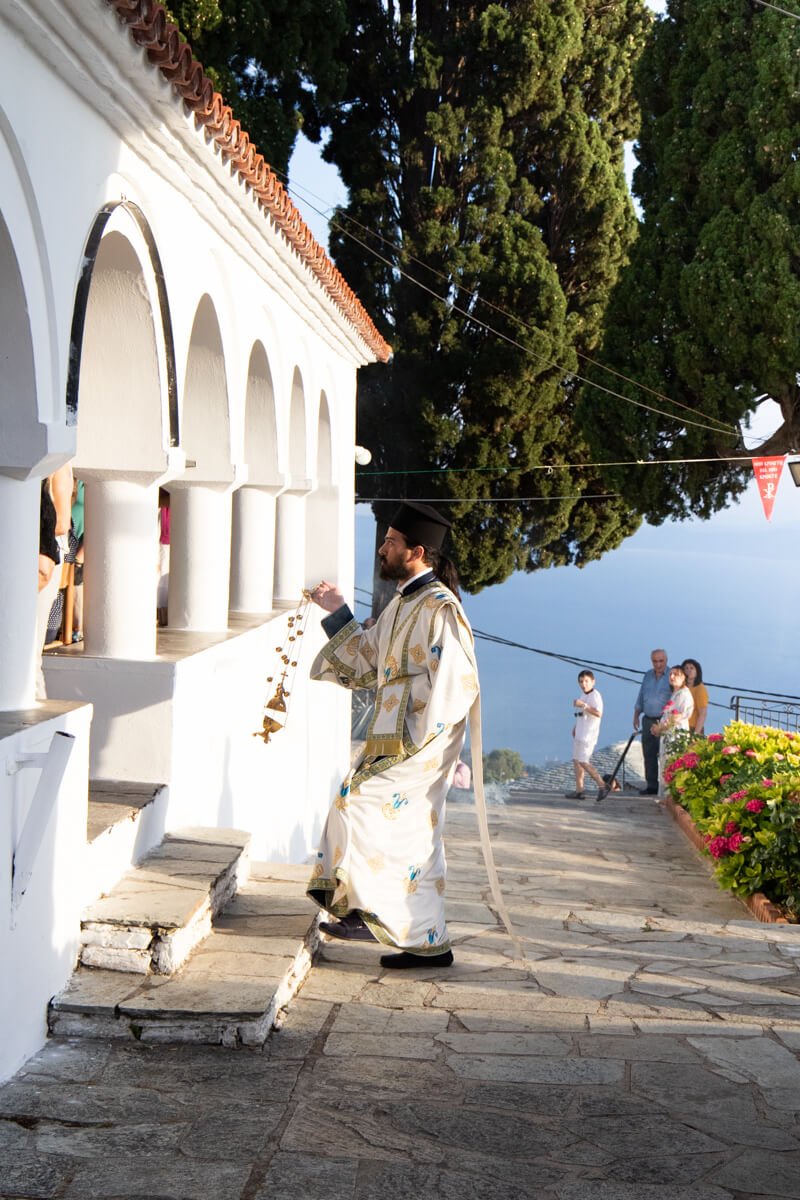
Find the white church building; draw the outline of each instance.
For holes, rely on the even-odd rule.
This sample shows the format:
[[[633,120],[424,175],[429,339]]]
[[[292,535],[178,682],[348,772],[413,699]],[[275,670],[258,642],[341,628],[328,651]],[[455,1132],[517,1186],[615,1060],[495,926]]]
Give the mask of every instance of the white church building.
[[[0,494],[5,544],[0,567],[0,1022],[0,1080],[12,1072],[44,1041],[47,1003],[73,971],[82,909],[105,883],[86,851],[89,782],[113,781],[156,788],[158,795],[115,867],[121,871],[173,829],[191,826],[246,829],[257,858],[300,863],[310,854],[349,753],[348,696],[307,681],[308,667],[324,636],[312,615],[292,686],[287,726],[267,743],[254,736],[287,622],[305,587],[327,577],[352,588],[356,378],[360,365],[389,359],[390,349],[163,12],[152,0],[5,0],[0,9]],[[85,488],[84,641],[44,655],[48,701],[35,703],[37,560],[41,479],[69,461]],[[159,486],[172,498],[168,625],[156,624]]]

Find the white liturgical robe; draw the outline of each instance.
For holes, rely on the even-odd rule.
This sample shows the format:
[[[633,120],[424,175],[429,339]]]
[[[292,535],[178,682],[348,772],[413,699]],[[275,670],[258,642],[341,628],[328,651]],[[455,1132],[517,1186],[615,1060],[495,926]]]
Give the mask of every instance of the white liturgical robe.
[[[312,677],[353,689],[376,689],[375,708],[361,760],[344,780],[328,814],[308,892],[315,901],[336,917],[357,910],[380,942],[420,955],[444,953],[450,947],[444,912],[446,869],[443,835],[445,802],[465,735],[466,718],[479,690],[472,632],[461,605],[451,591],[434,578],[393,598],[374,626],[366,630],[353,618],[331,638],[312,665]]]

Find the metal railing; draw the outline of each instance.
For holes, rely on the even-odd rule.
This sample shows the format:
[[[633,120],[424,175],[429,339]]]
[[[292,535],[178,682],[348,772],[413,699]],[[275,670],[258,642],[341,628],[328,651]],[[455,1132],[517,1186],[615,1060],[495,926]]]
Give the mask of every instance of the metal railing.
[[[800,732],[800,702],[765,697],[739,696],[731,697],[730,706],[734,713],[734,719],[756,725],[766,726],[792,732]]]

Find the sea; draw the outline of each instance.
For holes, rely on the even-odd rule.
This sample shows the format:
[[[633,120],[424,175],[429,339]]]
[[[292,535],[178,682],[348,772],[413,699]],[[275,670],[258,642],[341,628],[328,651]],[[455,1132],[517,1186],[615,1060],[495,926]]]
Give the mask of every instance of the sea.
[[[503,583],[463,600],[475,632],[482,691],[484,749],[515,749],[526,764],[541,766],[570,759],[573,699],[578,695],[577,674],[582,664],[593,669],[605,706],[600,746],[628,739],[641,671],[648,669],[651,649],[664,647],[672,664],[690,656],[701,663],[712,703],[705,731],[721,731],[733,715],[733,698],[757,691],[800,697],[800,494],[785,471],[771,520],[767,521],[754,483],[738,504],[706,521],[693,520],[643,527],[617,549],[583,568],[563,567],[513,575]],[[356,614],[363,619],[369,613],[363,603],[372,589],[375,529],[369,505],[356,506]],[[480,637],[485,633],[516,645],[499,645]]]

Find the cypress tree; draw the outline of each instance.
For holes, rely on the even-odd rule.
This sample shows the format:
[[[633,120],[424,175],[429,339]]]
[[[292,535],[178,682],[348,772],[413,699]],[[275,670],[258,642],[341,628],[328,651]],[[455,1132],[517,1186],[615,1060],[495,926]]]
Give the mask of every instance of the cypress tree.
[[[350,0],[344,49],[348,75],[342,101],[323,113],[332,133],[324,154],[339,167],[350,200],[334,219],[330,242],[335,259],[395,350],[391,365],[362,370],[359,386],[359,440],[373,451],[373,465],[356,479],[360,497],[387,501],[375,509],[385,519],[396,497],[457,501],[447,507],[455,527],[456,558],[469,591],[503,580],[514,570],[588,561],[617,545],[639,522],[617,496],[581,500],[607,491],[595,471],[574,472],[568,464],[590,457],[574,419],[578,354],[598,348],[606,304],[635,232],[635,221],[623,174],[623,142],[637,130],[637,111],[632,96],[632,72],[650,21],[640,0],[623,0],[611,5],[590,0],[530,0],[483,4]]]
[[[614,459],[709,458],[714,461],[606,475],[651,522],[694,514],[707,518],[741,492],[751,477],[750,465],[720,461],[723,457],[746,453],[736,430],[767,396],[781,405],[783,425],[757,453],[779,453],[800,449],[800,222],[800,22],[746,0],[671,0],[639,64],[636,91],[643,111],[633,188],[643,207],[640,234],[610,305],[603,360],[686,407],[681,408],[629,387],[628,394],[679,416],[676,421],[584,392],[578,416],[596,452]]]

